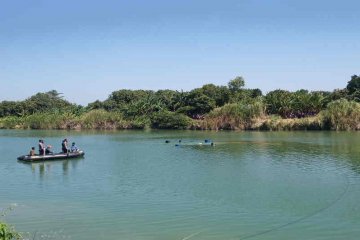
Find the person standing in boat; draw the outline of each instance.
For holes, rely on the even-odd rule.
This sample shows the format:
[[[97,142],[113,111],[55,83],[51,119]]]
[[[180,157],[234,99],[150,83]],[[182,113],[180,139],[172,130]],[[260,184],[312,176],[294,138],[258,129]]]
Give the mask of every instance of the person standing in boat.
[[[39,155],[45,155],[45,145],[43,141],[43,140],[40,139],[39,142],[39,146],[38,144],[39,148]]]
[[[62,152],[64,153],[68,153],[68,140],[65,138],[62,142]]]

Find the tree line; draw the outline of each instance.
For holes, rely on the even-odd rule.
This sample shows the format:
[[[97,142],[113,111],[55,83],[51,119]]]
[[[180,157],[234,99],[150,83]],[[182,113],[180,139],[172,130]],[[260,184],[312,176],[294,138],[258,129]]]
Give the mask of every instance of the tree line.
[[[74,120],[60,126],[51,128],[75,128],[72,126],[81,124],[80,128],[143,128],[147,126],[154,128],[183,128],[206,129],[252,129],[256,119],[266,121],[270,119],[301,119],[317,117],[321,112],[323,116],[331,103],[335,103],[336,107],[344,106],[344,102],[349,105],[354,104],[355,113],[360,101],[360,76],[353,75],[344,88],[331,91],[310,91],[302,89],[294,92],[279,89],[271,91],[264,95],[260,89],[251,89],[245,88],[245,80],[241,77],[237,77],[229,81],[227,86],[219,86],[212,84],[207,84],[190,91],[162,90],[155,91],[147,90],[133,90],[123,89],[112,92],[106,100],[102,101],[97,100],[85,106],[74,104],[64,99],[62,95],[55,90],[44,93],[38,93],[22,101],[1,101],[0,106],[0,117],[3,123],[0,127],[11,127],[11,123],[6,126],[3,121],[13,122],[19,127],[32,128],[49,128],[42,125],[41,121],[46,122],[46,116],[62,116],[65,122],[70,119]],[[39,121],[38,127],[22,124],[21,120],[26,123],[30,119],[34,122]],[[322,124],[327,125],[324,119]]]

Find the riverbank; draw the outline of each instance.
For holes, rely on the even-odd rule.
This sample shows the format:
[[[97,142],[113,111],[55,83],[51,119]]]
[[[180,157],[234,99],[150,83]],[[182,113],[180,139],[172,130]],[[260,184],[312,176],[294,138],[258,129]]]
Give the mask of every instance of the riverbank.
[[[284,119],[277,115],[256,114],[253,116],[246,116],[239,114],[227,114],[218,110],[207,115],[202,119],[192,119],[182,114],[167,112],[159,113],[155,115],[140,117],[132,120],[126,119],[120,114],[103,110],[93,110],[78,116],[66,113],[62,114],[55,114],[47,113],[35,114],[23,117],[8,117],[0,118],[0,129],[14,129],[73,130],[112,130],[135,129],[179,129],[202,130],[217,130],[281,131],[314,130],[360,131],[360,108],[358,103],[354,103],[354,106],[349,106],[341,110],[329,108],[312,117]]]

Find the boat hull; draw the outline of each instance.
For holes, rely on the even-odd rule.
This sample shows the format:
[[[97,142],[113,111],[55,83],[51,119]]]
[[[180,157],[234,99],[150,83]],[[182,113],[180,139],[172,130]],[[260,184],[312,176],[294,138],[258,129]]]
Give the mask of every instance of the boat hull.
[[[58,160],[76,158],[82,157],[86,154],[85,153],[84,151],[78,151],[78,152],[62,153],[53,154],[47,155],[38,155],[32,156],[28,155],[24,155],[17,158],[19,161],[30,162],[36,162],[45,161]]]

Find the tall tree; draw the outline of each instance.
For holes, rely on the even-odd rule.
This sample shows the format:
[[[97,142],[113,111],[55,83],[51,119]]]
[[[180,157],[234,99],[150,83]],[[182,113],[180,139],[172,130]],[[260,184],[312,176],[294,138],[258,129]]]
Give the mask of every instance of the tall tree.
[[[205,84],[207,85],[203,85],[201,89],[203,93],[204,94],[210,98],[214,99],[217,107],[223,106],[224,105],[229,102],[230,97],[230,93],[229,89],[225,86],[217,86],[213,84]]]
[[[353,94],[355,92],[360,90],[360,76],[354,75],[350,78],[352,79],[348,82],[347,87],[346,87],[349,92],[349,94]]]
[[[243,77],[239,76],[237,76],[237,77],[229,81],[228,86],[229,90],[234,93],[240,91],[245,85],[245,81]]]
[[[291,114],[292,96],[291,92],[285,90],[281,90],[279,89],[270,92],[266,95],[265,100],[265,101],[267,105],[267,112],[270,114],[278,114],[284,118],[287,118]]]
[[[203,93],[201,89],[198,88],[191,91],[189,93],[186,98],[186,105],[184,109],[185,110],[187,115],[193,118],[198,118],[214,109],[216,105],[215,100],[209,97]]]
[[[61,93],[59,93],[55,90],[53,90],[48,92],[42,93],[38,93],[32,96],[24,101],[24,110],[25,110],[27,114],[32,114],[38,112],[60,111],[64,110],[67,108],[72,106],[72,104],[62,98]]]

